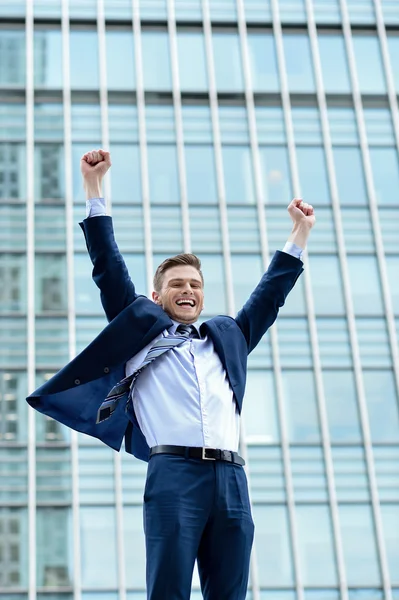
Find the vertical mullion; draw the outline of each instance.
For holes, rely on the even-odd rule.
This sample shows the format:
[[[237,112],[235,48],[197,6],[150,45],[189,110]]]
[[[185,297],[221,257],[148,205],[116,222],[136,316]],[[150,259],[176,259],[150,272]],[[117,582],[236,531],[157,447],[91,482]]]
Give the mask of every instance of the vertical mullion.
[[[98,50],[99,54],[100,98],[102,147],[107,151],[110,149],[109,130],[108,95],[107,86],[106,49],[106,38],[104,4],[104,0],[98,0],[97,5]],[[122,482],[121,456],[120,452],[113,452],[114,480],[115,494],[116,533],[117,555],[118,581],[119,600],[126,600],[126,585],[125,562],[123,515]],[[110,170],[104,180],[104,191],[109,213],[112,208],[111,185],[111,172]]]
[[[63,83],[64,133],[65,175],[65,201],[66,233],[68,309],[69,356],[71,360],[76,355],[76,335],[74,289],[74,271],[73,260],[74,256],[73,231],[73,192],[72,177],[73,173],[72,164],[72,139],[71,106],[70,65],[70,32],[68,0],[62,0],[62,17],[61,21],[62,37]],[[71,430],[71,461],[72,483],[72,513],[73,535],[73,550],[74,600],[81,600],[81,556],[80,533],[79,498],[78,433]]]
[[[141,181],[143,208],[144,238],[145,240],[145,256],[146,270],[147,288],[149,295],[152,291],[152,273],[153,269],[152,250],[152,240],[151,221],[150,198],[148,168],[148,160],[145,117],[145,106],[144,85],[142,59],[141,29],[140,14],[140,0],[132,0],[133,28],[135,56],[136,78],[136,92],[138,119],[141,177]]]
[[[346,0],[340,0],[343,30],[348,59],[356,118],[358,128],[363,167],[365,172],[366,185],[368,196],[377,257],[380,271],[382,291],[387,319],[389,335],[392,349],[393,335],[391,330],[392,316],[392,311],[383,254],[382,238],[378,220],[378,214],[373,181],[363,112],[361,95],[357,76],[354,52],[352,42],[351,30]],[[383,528],[379,502],[379,498],[370,429],[368,419],[367,407],[364,392],[363,381],[361,384],[363,393],[359,397],[360,414],[365,447],[366,461],[370,485],[371,498],[377,545],[379,556],[385,600],[392,600],[392,596],[388,563],[383,533]]]
[[[33,55],[34,43],[34,31],[33,0],[26,0],[26,141],[26,166],[27,194],[26,198],[27,260],[27,378],[29,391],[35,389],[35,262],[34,215],[34,65]],[[36,464],[36,442],[35,411],[31,409],[28,413],[28,539],[29,551],[28,596],[29,600],[36,600]]]
[[[276,381],[277,393],[280,415],[284,468],[286,476],[287,502],[292,543],[297,600],[304,600],[304,594],[302,577],[300,565],[298,542],[298,534],[295,510],[295,504],[287,424],[286,419],[282,418],[284,414],[284,393],[281,375]],[[273,28],[276,44],[277,58],[281,87],[281,95],[286,131],[289,160],[293,186],[295,195],[300,196],[299,178],[296,157],[292,121],[291,108],[285,62],[281,24],[277,0],[271,0]],[[278,347],[273,350],[273,357],[281,370]],[[307,273],[305,269],[305,278]]]
[[[170,48],[172,79],[172,87],[175,121],[175,127],[179,177],[179,183],[181,203],[184,252],[190,252],[191,248],[191,242],[188,201],[187,196],[187,189],[186,168],[184,150],[184,142],[182,112],[181,95],[179,77],[178,54],[174,0],[167,0],[168,16],[168,32]]]
[[[399,112],[398,101],[395,88],[388,48],[386,32],[380,0],[374,0],[374,5],[376,14],[377,28],[381,47],[384,70],[387,82],[388,94],[388,98],[391,111],[391,116],[393,123],[397,152],[399,152]],[[395,325],[395,320],[391,305],[390,310],[387,315],[388,327],[390,334],[391,350],[398,397],[399,395],[399,349]],[[384,268],[385,273],[381,277],[385,277],[387,290],[389,290],[389,282],[386,273],[386,269]]]

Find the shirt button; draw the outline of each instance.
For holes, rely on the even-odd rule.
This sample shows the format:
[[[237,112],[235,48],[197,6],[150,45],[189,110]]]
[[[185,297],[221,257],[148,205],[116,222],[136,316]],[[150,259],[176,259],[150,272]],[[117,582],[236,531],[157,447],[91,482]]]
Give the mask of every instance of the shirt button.
[[[110,369],[108,367],[104,367],[104,373],[107,373],[105,374],[109,373]]]
[[[81,383],[80,380],[81,379],[75,379],[74,383],[75,385],[79,385]]]

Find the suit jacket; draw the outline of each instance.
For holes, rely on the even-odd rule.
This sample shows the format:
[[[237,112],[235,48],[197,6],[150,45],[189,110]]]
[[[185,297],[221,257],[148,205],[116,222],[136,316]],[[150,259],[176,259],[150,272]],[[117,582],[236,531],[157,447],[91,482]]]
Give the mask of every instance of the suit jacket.
[[[125,401],[121,400],[111,418],[97,425],[96,420],[97,410],[111,388],[125,376],[125,363],[163,331],[172,325],[172,321],[162,308],[144,296],[137,294],[122,257],[115,242],[111,217],[101,216],[85,220],[80,225],[85,235],[86,243],[93,265],[93,278],[100,290],[102,303],[109,323],[97,337],[75,358],[27,398],[29,405],[75,430],[96,437],[112,448],[119,451],[124,437],[126,451],[143,460],[148,460],[149,448],[135,418],[131,421],[125,411]],[[218,316],[201,324],[201,333],[211,336],[216,351],[226,371],[238,408],[241,413],[246,380],[247,356],[256,346],[266,331],[276,319],[278,311],[302,270],[302,262],[286,253],[277,251],[268,269],[244,306],[235,319],[227,316]]]

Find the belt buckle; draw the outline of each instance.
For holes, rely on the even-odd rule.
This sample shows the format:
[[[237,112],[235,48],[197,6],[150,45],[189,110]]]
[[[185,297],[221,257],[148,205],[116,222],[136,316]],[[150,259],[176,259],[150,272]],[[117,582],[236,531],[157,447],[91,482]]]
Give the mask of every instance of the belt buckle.
[[[213,450],[210,448],[203,447],[202,450],[202,459],[205,460],[209,460],[214,461],[217,459],[212,457],[207,457],[206,455],[206,451],[209,450]]]

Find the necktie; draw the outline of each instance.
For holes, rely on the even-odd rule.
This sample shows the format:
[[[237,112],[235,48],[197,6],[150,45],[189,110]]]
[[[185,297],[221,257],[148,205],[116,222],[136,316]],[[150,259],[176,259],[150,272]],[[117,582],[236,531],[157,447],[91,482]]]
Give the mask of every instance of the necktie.
[[[109,418],[115,410],[120,400],[126,393],[129,389],[129,400],[135,382],[140,373],[152,362],[157,358],[169,350],[180,345],[196,332],[195,328],[191,325],[181,325],[176,328],[176,334],[161,338],[155,342],[148,352],[140,366],[130,375],[119,382],[111,389],[106,398],[101,404],[97,414],[97,424]]]

